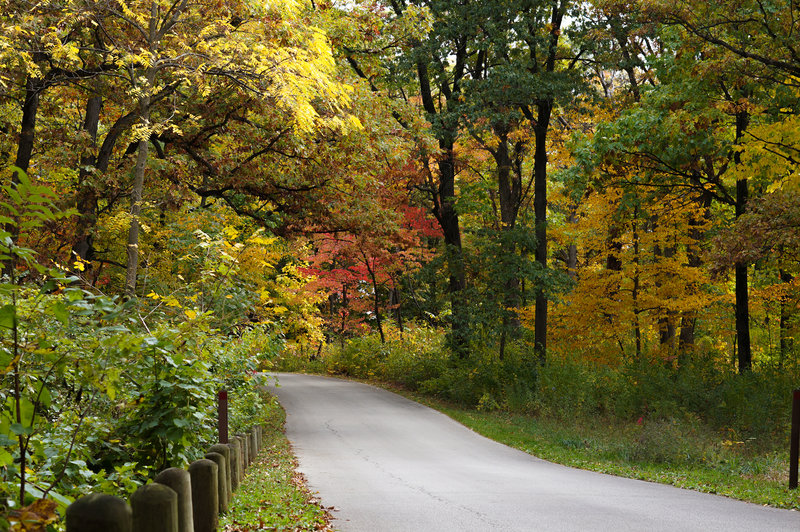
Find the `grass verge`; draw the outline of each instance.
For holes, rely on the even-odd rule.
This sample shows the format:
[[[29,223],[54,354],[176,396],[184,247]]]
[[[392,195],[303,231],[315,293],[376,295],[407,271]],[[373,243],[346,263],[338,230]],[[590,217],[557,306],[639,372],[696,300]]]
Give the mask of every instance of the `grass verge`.
[[[332,531],[329,512],[306,489],[304,479],[296,470],[297,464],[283,431],[285,412],[274,399],[270,404],[270,413],[264,425],[264,447],[249,468],[245,477],[231,500],[227,514],[221,518],[220,529],[226,532],[277,531],[285,532],[316,531]]]
[[[381,386],[438,410],[481,435],[549,461],[573,467],[630,478],[661,483],[774,507],[800,510],[800,490],[788,490],[788,453],[760,449],[757,442],[744,442],[724,440],[688,424],[674,421],[647,421],[639,425],[612,419],[562,419],[494,411],[486,412],[463,408],[428,396],[409,392],[392,385],[370,381],[374,385]]]

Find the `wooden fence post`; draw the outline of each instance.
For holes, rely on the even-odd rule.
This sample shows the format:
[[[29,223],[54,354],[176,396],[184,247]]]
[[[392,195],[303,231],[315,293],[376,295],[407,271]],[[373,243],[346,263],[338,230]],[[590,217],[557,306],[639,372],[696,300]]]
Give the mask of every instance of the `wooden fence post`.
[[[226,492],[228,503],[232,496],[232,482],[231,449],[228,445],[216,444],[211,446],[208,450],[209,453],[217,453],[223,456],[225,464],[225,472],[224,479],[226,486]]]
[[[78,499],[69,506],[66,511],[66,532],[132,532],[132,514],[130,506],[123,500],[110,495],[94,493]]]
[[[211,460],[201,459],[190,464],[188,469],[191,479],[194,532],[216,532],[218,526],[219,504],[218,471],[218,465]]]
[[[238,438],[233,438],[230,444],[229,442],[230,451],[231,481],[231,488],[233,491],[237,490],[242,478],[241,463],[241,445]]]
[[[221,454],[214,452],[210,452],[205,454],[204,458],[212,461],[216,463],[218,467],[218,494],[219,513],[223,513],[227,512],[228,506],[228,498],[226,476],[226,469],[225,458]]]
[[[178,532],[178,496],[176,492],[167,486],[159,483],[150,483],[138,488],[131,497],[133,532]]]
[[[155,482],[166,486],[175,491],[178,497],[178,532],[194,532],[191,483],[191,477],[187,470],[179,468],[168,468],[163,471],[155,478]]]
[[[793,391],[792,413],[790,443],[790,461],[789,484],[789,489],[796,489],[798,486],[798,463],[800,460],[800,388]]]
[[[218,425],[219,443],[224,444],[229,443],[228,434],[228,394],[227,390],[223,389],[218,392]]]

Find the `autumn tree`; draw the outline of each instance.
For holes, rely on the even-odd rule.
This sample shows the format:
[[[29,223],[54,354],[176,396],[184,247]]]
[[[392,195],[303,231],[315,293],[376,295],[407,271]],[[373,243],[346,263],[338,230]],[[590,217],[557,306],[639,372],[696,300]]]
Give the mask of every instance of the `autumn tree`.
[[[465,170],[465,140],[474,139],[492,155],[503,230],[513,232],[526,195],[527,171],[531,176],[537,240],[536,260],[544,270],[547,266],[547,134],[555,105],[576,86],[569,69],[575,66],[574,56],[560,46],[561,26],[571,4],[567,2],[489,2],[460,4],[452,2],[391,2],[378,14],[391,35],[365,43],[345,43],[344,48],[349,64],[375,87],[420,106],[439,145],[436,153],[420,150],[429,178],[425,187],[433,212],[445,233],[453,314],[452,323],[454,344],[463,346],[469,339],[470,319],[464,295],[468,282],[458,208],[458,175]],[[546,347],[547,287],[537,287],[539,307],[536,340],[542,361]],[[505,305],[518,306],[520,282],[511,278],[506,288]],[[403,53],[390,55],[380,50],[399,50]],[[375,56],[385,58],[376,65]]]
[[[229,4],[216,6],[217,11],[211,12],[193,2],[160,2],[92,5],[90,15],[100,34],[97,45],[107,63],[115,64],[114,80],[124,96],[119,105],[130,129],[128,141],[136,145],[136,158],[130,190],[130,226],[127,239],[126,292],[133,296],[136,284],[139,238],[145,175],[151,144],[163,133],[179,134],[181,126],[186,127],[199,118],[179,115],[188,111],[180,98],[196,98],[220,90],[228,90],[270,103],[287,113],[286,127],[307,131],[313,128],[319,113],[311,102],[320,95],[335,107],[346,98],[345,91],[332,80],[334,64],[321,32],[295,25],[293,34],[277,35],[282,21],[289,27],[301,15],[302,7],[291,2],[277,6],[270,4]],[[167,96],[171,98],[167,105],[159,106]]]

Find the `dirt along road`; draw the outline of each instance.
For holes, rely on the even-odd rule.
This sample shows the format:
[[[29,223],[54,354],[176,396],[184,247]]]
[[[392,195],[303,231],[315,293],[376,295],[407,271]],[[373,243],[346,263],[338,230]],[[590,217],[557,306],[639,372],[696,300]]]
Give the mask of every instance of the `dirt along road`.
[[[318,376],[277,374],[279,385],[274,391],[287,412],[287,433],[312,492],[318,492],[323,504],[335,507],[335,528],[344,532],[549,531],[791,531],[800,532],[800,512],[774,509],[668,486],[596,473],[553,464],[484,438],[438,412],[390,392],[359,383]]]

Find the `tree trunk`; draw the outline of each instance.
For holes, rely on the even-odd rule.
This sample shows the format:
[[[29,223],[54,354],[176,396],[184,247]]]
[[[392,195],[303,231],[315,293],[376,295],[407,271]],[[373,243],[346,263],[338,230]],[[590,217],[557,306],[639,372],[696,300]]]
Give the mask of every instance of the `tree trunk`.
[[[788,331],[789,323],[791,316],[790,310],[791,306],[788,304],[789,294],[780,299],[780,356],[779,361],[780,367],[783,367],[787,356],[793,347],[793,340]],[[793,275],[781,269],[780,272],[780,278],[782,283],[791,283],[794,279]]]
[[[392,278],[393,285],[390,291],[390,304],[394,311],[395,320],[398,328],[401,334],[402,334],[404,326],[402,312],[401,299],[400,295],[400,291],[394,281],[394,278]]]
[[[127,297],[134,297],[135,293],[138,269],[140,224],[139,219],[141,215],[144,184],[144,177],[149,151],[149,133],[141,133],[142,137],[138,140],[137,155],[133,183],[131,191],[130,214],[131,218],[127,243],[127,257],[125,293]],[[149,95],[140,99],[139,108],[140,124],[144,127],[149,127],[150,107]],[[148,73],[147,86],[145,91],[149,91],[153,85],[155,73],[151,67]]]
[[[465,298],[466,281],[459,220],[455,207],[455,164],[452,144],[444,143],[445,154],[439,162],[440,178],[438,190],[439,203],[436,215],[443,230],[448,268],[449,280],[448,289],[450,297],[452,313],[451,324],[452,343],[455,350],[460,357],[464,358],[469,343],[470,329],[468,304]]]
[[[547,137],[553,106],[553,96],[541,100],[536,104],[537,115],[534,127],[535,144],[534,151],[534,207],[536,243],[535,259],[545,271],[547,267]],[[539,286],[536,291],[534,329],[534,349],[540,364],[545,364],[547,356],[547,333],[548,303],[546,294],[543,286]],[[551,20],[549,26],[549,36],[548,51],[544,65],[544,72],[555,72],[558,47],[564,13],[566,6],[564,2],[552,2]]]
[[[569,244],[567,248],[567,262],[566,260],[567,273],[573,280],[577,281],[578,277],[578,249],[576,244]],[[568,224],[577,224],[577,205],[574,203],[570,203],[568,210],[569,213],[567,219]]]
[[[661,315],[658,320],[659,339],[659,343],[662,349],[666,349],[671,354],[675,348],[675,339],[676,329],[675,322],[676,318],[674,312],[670,310],[663,310]],[[654,252],[657,261],[660,256],[666,259],[674,258],[677,249],[673,246],[667,246],[662,250],[660,246],[656,246]],[[656,283],[657,288],[662,286],[663,281],[659,279]]]
[[[340,345],[342,349],[344,349],[345,341],[346,322],[346,318],[348,313],[348,305],[347,286],[343,284],[342,289],[342,304],[340,326]]]
[[[634,263],[632,300],[634,319],[635,357],[637,363],[641,362],[642,352],[642,339],[640,319],[639,297],[640,287],[640,246],[639,223],[639,217],[640,213],[638,204],[634,211],[633,221]]]
[[[455,208],[455,159],[454,148],[458,126],[457,119],[453,124],[451,119],[444,119],[437,135],[441,155],[438,160],[439,180],[433,196],[433,213],[443,231],[449,279],[448,290],[450,297],[452,313],[451,322],[451,341],[454,349],[460,358],[465,357],[470,335],[469,310],[465,299],[466,279],[458,214]],[[427,64],[420,58],[416,64],[420,92],[423,108],[431,119],[439,116],[431,87]],[[452,82],[453,86],[450,98],[458,99],[458,84],[461,78],[457,76]],[[460,49],[459,54],[466,53]]]
[[[19,176],[18,171],[28,173],[34,145],[36,122],[40,97],[40,92],[43,88],[37,79],[29,77],[26,80],[26,88],[25,97],[22,107],[22,117],[20,125],[20,133],[18,141],[16,158],[14,163],[17,169],[11,174],[11,184],[19,184]],[[19,227],[15,224],[6,224],[6,229],[15,243],[19,235]],[[13,277],[13,270],[15,263],[13,258],[5,261],[3,268],[4,272],[9,278]]]
[[[93,177],[97,171],[95,167],[96,161],[95,151],[102,100],[100,96],[89,97],[86,103],[86,112],[83,128],[90,136],[92,140],[92,149],[83,153],[80,160],[79,177],[77,189],[76,206],[78,214],[76,233],[76,240],[72,249],[74,256],[84,261],[90,262],[94,258],[93,235],[97,214],[98,200],[96,186],[93,182]]]
[[[522,197],[522,188],[521,169],[517,172],[509,149],[507,132],[499,128],[495,128],[495,133],[499,141],[497,149],[492,152],[497,166],[498,178],[498,194],[500,209],[500,232],[510,232],[515,229]],[[503,271],[503,308],[500,312],[502,316],[502,328],[500,346],[500,359],[504,356],[507,337],[514,338],[518,337],[521,326],[518,316],[512,309],[520,308],[520,279],[512,260],[510,264],[505,264],[504,268],[511,271]],[[516,245],[514,242],[502,250],[502,258],[515,257],[517,252]],[[521,150],[521,145],[517,151]]]
[[[376,322],[380,337],[381,344],[385,344],[386,342],[384,331],[382,325],[382,319],[380,311],[379,302],[378,284],[374,269],[370,264],[369,258],[362,251],[362,256],[364,259],[364,263],[370,276],[373,288],[373,302]]]
[[[131,193],[130,212],[131,217],[127,245],[127,255],[125,293],[127,297],[135,297],[138,268],[140,223],[139,219],[141,215],[144,184],[144,176],[149,152],[150,132],[151,95],[154,87],[158,68],[152,63],[146,70],[144,86],[139,86],[135,74],[131,71],[131,79],[137,89],[143,93],[138,102],[138,116],[140,127],[145,130],[139,132],[140,137],[137,148],[137,156]],[[152,2],[149,23],[149,34],[148,43],[152,54],[158,47],[160,38],[159,33],[159,8],[157,2]]]
[[[24,172],[28,172],[35,140],[35,131],[40,95],[42,87],[39,81],[33,78],[26,79],[26,89],[25,98],[22,108],[22,115],[20,133],[18,144],[18,149],[15,161],[15,166]],[[15,171],[13,178],[15,183],[18,178]]]
[[[134,297],[135,293],[138,269],[140,224],[139,220],[141,213],[145,169],[148,156],[149,140],[145,138],[140,140],[138,144],[137,159],[135,168],[133,185],[131,193],[130,210],[131,217],[127,242],[126,284],[124,289],[127,297]]]
[[[738,369],[740,374],[750,371],[752,366],[751,340],[749,324],[748,268],[746,263],[738,262],[735,266],[735,292],[736,306],[735,311],[738,354]],[[745,212],[749,193],[747,179],[738,179],[736,186],[737,194],[735,212],[737,219]],[[749,115],[745,110],[736,114],[736,144],[739,144],[749,123]],[[734,154],[735,163],[740,165],[740,151]]]
[[[544,270],[547,267],[547,135],[552,109],[552,101],[546,101],[538,104],[538,111],[537,122],[534,129],[535,135],[534,166],[534,206],[536,243],[535,258]],[[534,329],[534,348],[540,363],[544,364],[546,360],[548,304],[547,298],[543,285],[536,290]]]

